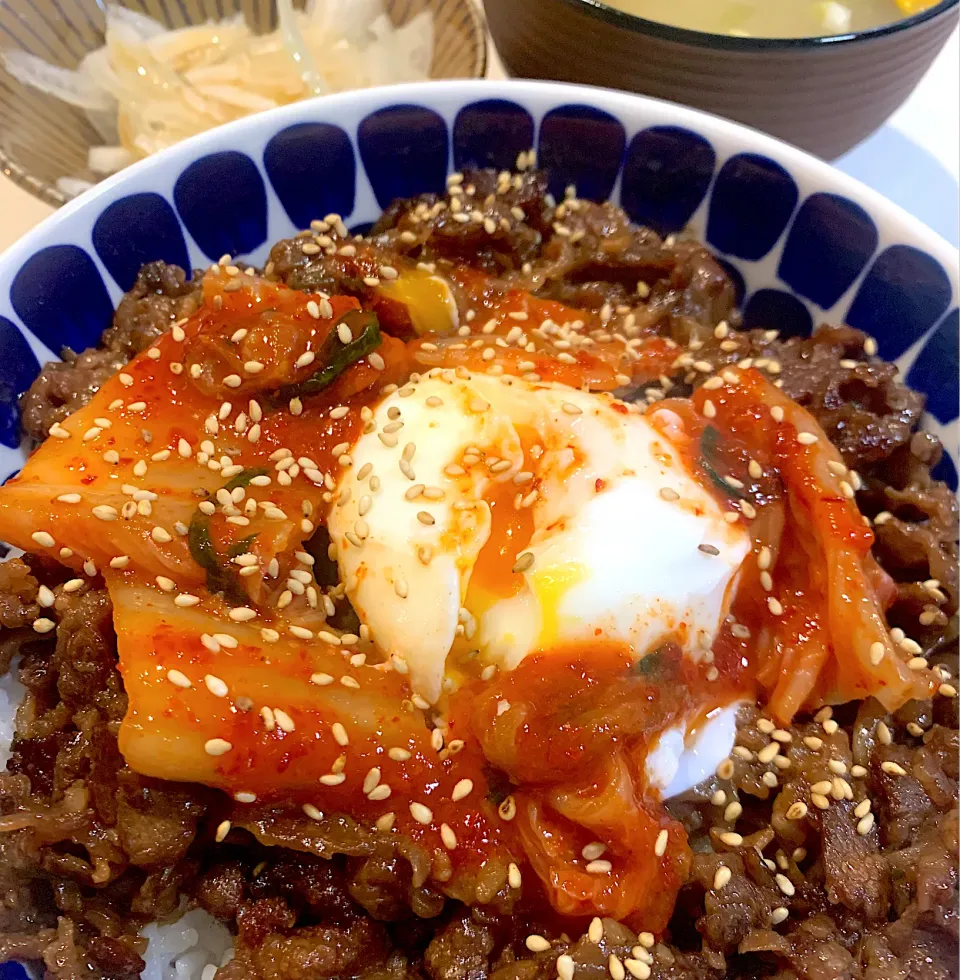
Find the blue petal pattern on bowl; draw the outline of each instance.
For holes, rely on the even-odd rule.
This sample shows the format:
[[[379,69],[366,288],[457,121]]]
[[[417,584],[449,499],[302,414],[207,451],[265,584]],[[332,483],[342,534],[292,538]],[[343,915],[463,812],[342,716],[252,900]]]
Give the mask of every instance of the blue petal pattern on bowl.
[[[17,273],[10,288],[10,303],[23,324],[52,351],[58,354],[65,347],[78,352],[97,343],[101,333],[109,325],[113,312],[113,305],[100,273],[90,255],[76,245],[52,245],[37,252],[26,261]],[[4,350],[1,359],[4,365],[8,359]]]
[[[139,193],[122,198],[107,207],[95,223],[92,234],[93,244],[98,256],[119,287],[125,291],[132,286],[141,267],[148,262],[159,260],[189,268],[189,258],[183,231],[173,208],[161,195],[154,193]]]
[[[758,290],[749,297],[743,309],[743,326],[748,329],[777,329],[782,337],[799,336],[807,336],[812,332],[813,324],[810,312],[803,302],[793,294],[776,289],[764,288]]]
[[[174,192],[176,207],[186,227],[206,257],[214,261],[224,254],[243,254],[251,252],[267,239],[267,201],[263,178],[255,162],[246,154],[234,151],[226,151],[202,157],[186,168],[177,181]]]
[[[712,144],[700,134],[675,126],[655,126],[638,133],[632,140],[626,155],[621,192],[621,204],[634,221],[652,228],[663,235],[682,230],[688,223],[704,199],[714,174],[716,154]]]
[[[37,359],[23,335],[12,321],[0,315],[0,351],[4,357],[0,370],[0,444],[16,451],[20,443],[19,421],[20,417],[18,402],[19,397],[31,384],[39,372],[40,366]]]
[[[453,129],[453,145],[454,167],[458,171],[470,166],[489,167],[499,170],[512,170],[519,155],[535,146],[535,123],[529,112],[514,103],[504,100],[486,100],[466,106],[457,114]]]
[[[895,245],[882,252],[875,260],[859,288],[846,317],[848,324],[873,334],[881,344],[885,356],[891,359],[898,357],[935,324],[948,307],[951,297],[951,285],[945,270],[931,256],[911,246]]]
[[[361,158],[381,209],[386,208],[394,199],[411,197],[426,192],[443,193],[448,172],[449,137],[446,124],[438,113],[426,107],[414,105],[393,105],[372,113],[360,123],[357,136]]]
[[[877,246],[878,232],[875,223],[863,208],[853,201],[832,193],[814,193],[802,204],[788,235],[778,271],[779,276],[794,292],[826,310],[834,306],[862,272]]]
[[[943,319],[922,348],[906,376],[907,386],[926,392],[926,410],[942,424],[947,424],[957,416],[957,391],[958,337],[960,333],[960,311],[955,307]]]
[[[608,112],[586,105],[565,105],[547,112],[541,123],[538,150],[538,164],[547,171],[549,191],[559,200],[563,198],[567,187],[574,186],[578,195],[588,200],[603,201],[611,196],[619,173],[626,144],[625,128],[619,120]]]
[[[332,211],[342,214],[351,229],[365,229],[394,197],[442,191],[450,170],[472,163],[511,168],[518,153],[535,145],[558,198],[571,183],[583,197],[617,199],[634,219],[668,235],[691,223],[699,236],[706,236],[733,277],[747,324],[805,334],[821,319],[845,320],[877,337],[883,357],[897,358],[907,382],[928,396],[930,413],[951,454],[940,471],[956,481],[956,434],[958,410],[957,286],[947,253],[922,250],[925,234],[889,215],[866,195],[836,193],[845,184],[832,172],[744,129],[731,138],[728,125],[676,107],[601,91],[519,82],[507,84],[418,86],[367,91],[265,114],[157,158],[45,226],[28,251],[16,248],[0,264],[0,441],[12,446],[17,422],[15,398],[39,371],[37,357],[94,344],[140,262],[157,257],[198,267],[228,251],[262,264],[271,242]],[[23,458],[18,451],[0,447],[0,478],[18,469]]]
[[[794,211],[799,197],[797,185],[785,168],[767,157],[747,153],[736,155],[725,162],[718,173],[713,190],[706,238],[709,245],[730,256],[755,261],[762,259],[776,244]]]
[[[264,152],[264,166],[272,186],[291,221],[300,228],[307,228],[311,220],[332,213],[348,216],[354,209],[356,181],[355,155],[348,134],[338,126],[319,122],[297,124],[279,132],[269,141]]]

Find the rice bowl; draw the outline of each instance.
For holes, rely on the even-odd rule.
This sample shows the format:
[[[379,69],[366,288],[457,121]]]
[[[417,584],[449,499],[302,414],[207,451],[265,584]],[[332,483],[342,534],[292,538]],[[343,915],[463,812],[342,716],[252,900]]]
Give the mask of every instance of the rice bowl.
[[[173,924],[161,961],[183,954],[174,974],[364,976],[735,976],[820,959],[839,975],[861,957],[938,958],[937,936],[912,908],[921,887],[908,870],[920,846],[942,909],[952,902],[939,871],[949,867],[956,696],[951,620],[955,581],[955,502],[929,475],[939,445],[916,430],[922,404],[877,357],[873,338],[848,328],[825,328],[809,339],[781,339],[775,328],[740,332],[732,283],[698,242],[634,227],[618,209],[567,194],[558,204],[525,153],[517,171],[454,173],[445,192],[392,205],[366,238],[354,239],[335,214],[275,246],[260,269],[225,256],[196,278],[158,262],[143,269],[100,349],[44,370],[22,402],[24,428],[44,444],[0,494],[2,534],[31,554],[3,565],[4,618],[28,693],[5,786],[4,837],[27,845],[13,865],[39,883],[80,875],[79,931],[53,936],[24,892],[24,926],[5,948],[23,958],[62,948],[109,976],[139,973],[143,921],[195,904],[236,930],[236,949],[195,910]],[[824,582],[839,571],[857,605],[831,607]],[[58,822],[72,844],[26,844]]]

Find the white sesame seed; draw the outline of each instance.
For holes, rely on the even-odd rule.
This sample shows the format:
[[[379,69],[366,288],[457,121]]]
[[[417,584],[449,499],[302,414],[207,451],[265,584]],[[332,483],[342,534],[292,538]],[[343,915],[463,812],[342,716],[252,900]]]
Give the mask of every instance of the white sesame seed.
[[[640,959],[630,958],[624,960],[624,965],[632,977],[636,980],[648,980],[651,976],[651,969],[649,965]]]
[[[433,819],[433,812],[426,806],[419,802],[412,802],[409,806],[410,813],[414,820],[423,825],[429,825]]]
[[[56,623],[52,619],[42,617],[35,620],[32,625],[33,630],[39,634],[44,634],[49,632],[56,627]]]
[[[42,547],[51,548],[55,545],[55,541],[53,537],[49,532],[43,531],[38,531],[31,534],[31,539],[36,543]],[[117,513],[114,509],[114,515]]]
[[[180,688],[186,689],[191,687],[192,684],[188,677],[180,671],[176,669],[170,669],[167,673],[167,678],[171,683]]]
[[[532,552],[526,551],[517,556],[517,560],[512,570],[515,573],[523,573],[530,569],[533,565],[536,558]]]
[[[457,802],[467,797],[472,791],[474,787],[473,781],[468,778],[465,778],[458,781],[451,792],[451,800]]]
[[[603,859],[599,859],[588,862],[585,867],[586,872],[590,874],[608,874],[612,869],[612,864],[609,860]]]
[[[220,738],[216,738],[206,741],[204,747],[205,751],[209,756],[217,757],[225,754],[233,748],[232,744],[227,740]]]
[[[659,832],[659,833],[655,843],[654,851],[657,857],[662,857],[666,850],[669,838],[668,830],[664,829]]]
[[[575,972],[575,962],[570,954],[563,954],[557,958],[556,965],[558,980],[574,980]]]
[[[779,873],[775,876],[775,880],[778,887],[783,894],[788,897],[792,897],[795,893],[795,887],[788,877]]]

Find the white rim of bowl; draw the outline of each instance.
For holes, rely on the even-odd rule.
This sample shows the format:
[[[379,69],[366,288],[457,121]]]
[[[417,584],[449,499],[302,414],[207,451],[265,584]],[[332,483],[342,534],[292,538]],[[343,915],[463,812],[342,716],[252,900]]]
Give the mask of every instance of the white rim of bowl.
[[[644,117],[636,132],[654,125],[682,125],[709,137],[721,136],[739,152],[757,152],[784,164],[795,178],[805,173],[810,183],[818,183],[817,190],[833,191],[859,202],[874,216],[882,215],[900,226],[897,233],[909,243],[925,249],[946,268],[955,292],[960,290],[960,253],[932,229],[878,192],[805,151],[751,128],[709,113],[651,97],[580,84],[506,79],[502,80],[435,80],[356,90],[303,101],[258,113],[197,135],[134,164],[99,183],[60,208],[0,254],[0,281],[7,280],[7,269],[17,269],[61,225],[104,198],[109,198],[126,182],[169,167],[182,169],[198,157],[221,150],[236,149],[237,137],[263,129],[280,130],[301,120],[304,115],[322,115],[332,122],[340,106],[354,112],[387,104],[427,102],[434,109],[458,110],[465,101],[486,98],[508,99],[517,103],[586,104],[626,118],[640,106]]]

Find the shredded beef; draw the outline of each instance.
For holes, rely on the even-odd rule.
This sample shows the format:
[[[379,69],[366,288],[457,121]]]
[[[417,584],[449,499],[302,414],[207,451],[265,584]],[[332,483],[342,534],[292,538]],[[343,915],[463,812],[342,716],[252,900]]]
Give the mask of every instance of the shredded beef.
[[[729,977],[787,980],[940,980],[957,976],[958,741],[956,697],[912,703],[890,716],[874,701],[802,719],[780,734],[781,752],[771,763],[757,757],[771,737],[758,710],[742,711],[730,778],[715,777],[669,806],[686,827],[695,853],[691,873],[663,942],[606,919],[601,930],[541,917],[536,904],[503,888],[502,868],[479,880],[468,907],[433,888],[431,857],[403,840],[390,844],[344,815],[328,814],[319,823],[279,807],[237,807],[224,795],[200,786],[145,779],[125,767],[115,738],[127,704],[117,666],[109,597],[98,577],[71,593],[61,587],[69,572],[31,555],[0,564],[0,669],[16,669],[26,689],[8,767],[0,782],[0,958],[38,961],[57,980],[131,980],[144,968],[138,928],[191,902],[229,925],[236,935],[236,957],[217,973],[221,980],[555,980],[559,956],[570,957],[578,980],[625,975],[666,980],[718,980]],[[898,585],[889,624],[908,630],[934,662],[957,677],[957,502],[930,474],[942,451],[935,438],[917,431],[924,401],[870,353],[869,337],[846,327],[822,327],[810,338],[783,338],[770,329],[738,333],[733,285],[702,245],[635,227],[612,205],[549,199],[543,174],[468,173],[454,195],[395,202],[370,232],[382,255],[473,266],[503,283],[590,310],[631,310],[640,331],[665,336],[679,345],[670,394],[687,392],[707,376],[700,368],[750,359],[780,380],[784,391],[812,412],[862,481],[857,503],[875,523],[877,558]],[[97,348],[47,366],[22,401],[25,431],[36,440],[91,398],[103,381],[198,303],[198,283],[177,268],[155,263],[144,268]],[[296,288],[365,295],[366,287],[339,256],[305,256],[296,240],[275,245],[267,272]],[[35,633],[40,585],[52,590],[59,625],[54,633]],[[453,199],[480,219],[454,220]],[[530,934],[549,937],[548,950],[527,947]],[[662,381],[629,397],[662,397]],[[810,790],[818,782],[830,785],[819,801]]]

